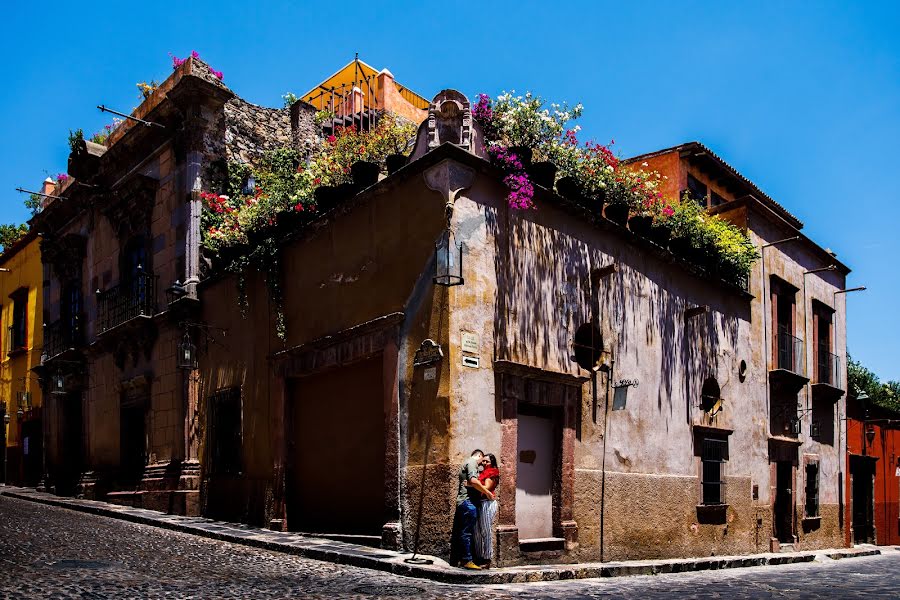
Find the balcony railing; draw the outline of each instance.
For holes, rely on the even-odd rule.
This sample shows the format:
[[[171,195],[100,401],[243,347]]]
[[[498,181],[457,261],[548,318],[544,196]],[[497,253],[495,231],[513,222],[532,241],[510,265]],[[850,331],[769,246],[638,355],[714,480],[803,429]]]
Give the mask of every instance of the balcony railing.
[[[817,354],[816,379],[815,383],[826,384],[838,389],[843,389],[842,384],[842,371],[840,357],[831,353],[824,347],[820,347]]]
[[[805,366],[806,360],[803,341],[785,331],[779,331],[777,337],[777,368],[792,372],[798,375],[805,376],[806,371]]]
[[[68,350],[81,347],[84,343],[84,329],[85,317],[82,313],[68,319],[60,319],[48,325],[44,325],[43,336],[43,347],[42,356],[47,360],[59,355]]]
[[[98,318],[97,333],[101,334],[130,320],[144,316],[153,316],[156,312],[156,277],[151,273],[139,270],[132,278],[104,291],[97,294],[98,308]]]

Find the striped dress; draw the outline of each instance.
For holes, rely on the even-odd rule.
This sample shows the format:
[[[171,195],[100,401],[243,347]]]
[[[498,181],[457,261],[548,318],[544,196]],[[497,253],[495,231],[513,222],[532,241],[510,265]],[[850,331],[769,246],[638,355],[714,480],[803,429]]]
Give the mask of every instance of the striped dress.
[[[493,558],[493,546],[492,542],[493,532],[493,522],[498,510],[498,504],[497,500],[493,500],[481,499],[477,505],[478,515],[473,537],[473,545],[472,550],[475,557],[485,561],[491,561]]]

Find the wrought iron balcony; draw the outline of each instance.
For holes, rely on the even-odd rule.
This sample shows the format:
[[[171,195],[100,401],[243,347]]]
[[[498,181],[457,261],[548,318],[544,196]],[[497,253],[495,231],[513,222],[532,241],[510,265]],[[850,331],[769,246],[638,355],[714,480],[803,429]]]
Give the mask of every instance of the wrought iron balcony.
[[[843,366],[840,357],[829,352],[827,346],[820,346],[818,350],[813,383],[811,387],[813,398],[834,402],[844,395]]]
[[[804,341],[784,331],[779,331],[777,338],[777,368],[791,372],[804,377],[806,372],[805,365]]]
[[[823,347],[819,347],[815,383],[826,384],[838,389],[842,389],[841,366],[840,357],[833,354]]]
[[[806,374],[806,359],[804,341],[781,329],[776,335],[776,349],[775,364],[769,375],[770,382],[774,384],[793,391],[799,391],[809,380]]]
[[[69,350],[77,349],[84,345],[84,332],[85,314],[79,314],[67,319],[60,319],[48,325],[44,325],[43,334],[43,343],[42,360],[47,361]]]
[[[98,336],[126,322],[142,317],[152,317],[156,312],[156,277],[152,274],[139,269],[131,278],[107,290],[97,293],[98,311],[97,332]]]

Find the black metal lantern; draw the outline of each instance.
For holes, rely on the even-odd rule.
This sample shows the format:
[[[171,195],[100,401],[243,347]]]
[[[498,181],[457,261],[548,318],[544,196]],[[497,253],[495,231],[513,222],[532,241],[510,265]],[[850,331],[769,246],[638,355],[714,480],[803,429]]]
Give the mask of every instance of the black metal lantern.
[[[65,386],[66,380],[65,376],[61,370],[57,370],[53,375],[51,379],[51,394],[65,394]]]
[[[464,284],[464,279],[462,273],[463,251],[462,244],[457,242],[452,230],[448,227],[442,234],[436,245],[435,274],[433,280],[435,284],[447,287]]]
[[[31,392],[26,390],[27,391],[21,391],[17,393],[17,399],[18,409],[26,411],[30,411],[32,407],[31,404]]]
[[[192,343],[189,332],[186,329],[183,339],[178,348],[178,359],[177,366],[179,369],[194,370],[198,368],[197,350],[196,346]]]
[[[876,433],[875,429],[873,425],[870,424],[866,426],[865,436],[869,445],[873,443]]]
[[[176,280],[165,292],[168,304],[172,304],[187,294],[186,288],[181,284],[180,280]]]

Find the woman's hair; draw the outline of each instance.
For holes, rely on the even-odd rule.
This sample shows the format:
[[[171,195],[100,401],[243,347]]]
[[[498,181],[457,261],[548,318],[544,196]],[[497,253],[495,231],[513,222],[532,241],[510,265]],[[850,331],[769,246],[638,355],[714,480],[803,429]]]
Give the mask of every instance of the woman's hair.
[[[488,459],[489,459],[491,467],[496,468],[498,468],[498,464],[496,458],[494,454],[485,454],[484,457]]]

